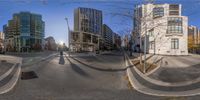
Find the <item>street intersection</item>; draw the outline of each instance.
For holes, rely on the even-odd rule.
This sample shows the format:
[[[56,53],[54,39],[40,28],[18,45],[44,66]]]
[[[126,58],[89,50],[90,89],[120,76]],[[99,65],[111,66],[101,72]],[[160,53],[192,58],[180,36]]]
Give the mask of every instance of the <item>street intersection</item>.
[[[70,57],[66,51],[63,55],[59,55],[59,53],[55,52],[50,53],[45,55],[40,55],[41,59],[33,59],[35,57],[28,57],[26,60],[22,60],[25,65],[22,64],[21,69],[22,67],[22,72],[34,72],[37,77],[29,77],[26,79],[19,79],[18,82],[12,90],[4,94],[1,94],[0,97],[1,100],[28,100],[26,99],[35,100],[131,100],[129,99],[136,100],[175,100],[192,100],[199,100],[199,95],[190,97],[188,96],[184,97],[164,96],[153,96],[145,94],[138,92],[135,88],[131,88],[126,72],[127,67],[125,66],[124,55],[122,52],[116,51],[112,51],[114,52],[110,52],[103,54],[99,54],[99,55],[83,53],[82,54],[70,53]],[[31,64],[26,64],[31,60],[29,58],[33,58]],[[45,60],[41,58],[46,58]]]

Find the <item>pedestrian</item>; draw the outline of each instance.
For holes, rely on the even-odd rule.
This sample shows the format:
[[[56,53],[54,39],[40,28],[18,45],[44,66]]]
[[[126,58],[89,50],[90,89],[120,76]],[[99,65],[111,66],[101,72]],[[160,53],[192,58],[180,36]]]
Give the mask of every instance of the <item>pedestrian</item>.
[[[60,55],[62,56],[63,55],[63,51],[60,51]]]

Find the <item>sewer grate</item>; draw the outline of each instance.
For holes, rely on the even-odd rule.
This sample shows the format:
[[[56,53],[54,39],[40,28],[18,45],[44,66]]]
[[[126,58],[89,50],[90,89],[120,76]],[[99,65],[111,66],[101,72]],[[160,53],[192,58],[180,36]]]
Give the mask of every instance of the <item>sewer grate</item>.
[[[26,80],[31,79],[38,78],[38,77],[34,71],[30,71],[28,72],[22,72],[21,77],[22,80]]]
[[[6,60],[1,60],[1,63],[6,63],[8,61]]]
[[[93,62],[93,60],[86,60],[86,62]]]

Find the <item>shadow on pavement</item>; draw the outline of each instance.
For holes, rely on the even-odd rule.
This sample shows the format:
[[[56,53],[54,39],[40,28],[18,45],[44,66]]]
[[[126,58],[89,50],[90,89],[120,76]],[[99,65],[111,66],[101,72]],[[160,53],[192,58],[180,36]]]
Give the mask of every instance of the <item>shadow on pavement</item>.
[[[89,77],[89,75],[83,70],[78,66],[76,64],[72,63],[70,59],[65,55],[65,56],[69,62],[73,70],[79,74],[86,77]]]
[[[87,64],[75,58],[70,56],[70,58],[71,58],[76,61],[86,66],[87,67],[88,67],[95,70],[101,71],[114,72],[122,71],[126,71],[127,68],[132,67],[134,66],[129,66],[125,68],[115,69],[110,69],[112,68],[106,69],[98,68]],[[67,57],[66,57],[67,59],[69,58]]]
[[[64,65],[65,63],[65,61],[63,55],[60,55],[60,57],[59,64]]]

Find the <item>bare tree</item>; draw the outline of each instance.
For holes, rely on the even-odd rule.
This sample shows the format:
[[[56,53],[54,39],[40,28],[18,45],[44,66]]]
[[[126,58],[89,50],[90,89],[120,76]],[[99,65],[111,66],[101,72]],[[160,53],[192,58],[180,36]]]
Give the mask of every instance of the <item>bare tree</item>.
[[[166,20],[164,21],[161,20],[165,18],[166,17],[161,17],[157,18],[157,21],[156,21],[152,18],[153,14],[153,11],[149,12],[150,13],[145,13],[145,15],[141,16],[134,16],[134,6],[131,7],[133,8],[125,7],[121,7],[115,6],[113,7],[118,7],[118,9],[122,9],[117,11],[119,12],[111,12],[110,14],[114,17],[121,17],[123,19],[128,20],[134,22],[134,21],[139,22],[141,22],[139,28],[143,28],[141,29],[143,30],[133,29],[137,27],[135,27],[132,25],[131,24],[131,28],[127,29],[126,28],[124,32],[123,33],[123,34],[127,32],[127,33],[129,32],[133,33],[131,32],[139,33],[140,37],[139,35],[140,43],[139,41],[140,47],[140,65],[142,65],[142,51],[141,53],[142,48],[141,43],[142,45],[142,37],[144,37],[145,38],[144,40],[146,41],[146,37],[147,37],[148,34],[150,30],[157,28],[159,30],[163,29],[162,28],[161,26],[167,26],[167,22],[168,23]],[[144,51],[143,49],[145,57],[145,59],[143,60],[146,60],[146,53],[147,45],[145,41],[144,44],[145,42]],[[158,37],[159,39],[158,34],[159,33],[153,33],[155,34],[154,38],[154,42]],[[146,64],[145,66],[146,61],[145,61],[144,62],[144,69],[143,67],[144,71],[143,71],[145,74],[146,70],[145,68]],[[132,37],[136,37],[137,39],[137,35],[135,34],[131,34]],[[163,40],[161,44],[167,42]],[[125,23],[126,25],[130,25],[130,23]],[[136,8],[139,6],[135,5]],[[121,22],[123,23],[126,21]],[[134,30],[139,30],[137,31]],[[155,53],[155,48],[154,51]],[[123,12],[120,12],[121,11]]]

